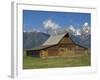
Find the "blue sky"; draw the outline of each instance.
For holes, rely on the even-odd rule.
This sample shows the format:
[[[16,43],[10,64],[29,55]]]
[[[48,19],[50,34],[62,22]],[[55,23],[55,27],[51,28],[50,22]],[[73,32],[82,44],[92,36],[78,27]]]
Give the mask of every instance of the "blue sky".
[[[33,29],[38,30],[42,32],[46,32],[45,31],[44,27],[43,22],[50,19],[51,20],[53,21],[61,27],[63,28],[66,27],[70,27],[68,26],[72,25],[76,28],[81,28],[86,21],[89,25],[90,27],[91,25],[91,14],[89,13],[82,13],[68,12],[57,12],[45,11],[41,11],[27,10],[23,10],[23,27],[24,31],[27,31]]]

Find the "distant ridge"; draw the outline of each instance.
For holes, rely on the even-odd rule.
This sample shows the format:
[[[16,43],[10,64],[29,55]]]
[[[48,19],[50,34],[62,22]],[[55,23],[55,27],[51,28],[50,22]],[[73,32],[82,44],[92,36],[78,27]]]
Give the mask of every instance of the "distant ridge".
[[[24,49],[28,49],[36,47],[41,45],[48,39],[50,35],[45,33],[39,32],[23,32],[23,47]]]

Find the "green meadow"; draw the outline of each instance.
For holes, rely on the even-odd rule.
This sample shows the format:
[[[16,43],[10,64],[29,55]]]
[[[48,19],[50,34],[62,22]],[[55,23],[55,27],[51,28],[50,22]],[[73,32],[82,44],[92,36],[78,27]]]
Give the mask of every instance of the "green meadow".
[[[86,66],[90,66],[91,64],[91,62],[90,55],[82,55],[84,56],[70,57],[64,57],[50,58],[43,59],[38,57],[26,56],[23,57],[23,69],[32,69],[47,68],[53,68],[68,67],[75,67]]]

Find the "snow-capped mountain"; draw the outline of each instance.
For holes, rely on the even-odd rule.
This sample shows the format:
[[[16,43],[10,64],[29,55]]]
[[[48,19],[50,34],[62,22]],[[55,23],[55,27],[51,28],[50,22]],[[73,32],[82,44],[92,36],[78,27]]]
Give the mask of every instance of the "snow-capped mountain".
[[[75,27],[71,25],[68,29],[65,30],[70,33],[73,40],[77,43],[85,47],[90,48],[91,38],[91,30],[88,24],[89,23],[84,23],[83,27],[80,29],[73,28]]]
[[[73,35],[77,35],[75,36],[80,35],[89,35],[91,32],[90,28],[88,24],[89,23],[84,23],[83,27],[80,29],[79,28],[77,29],[73,26],[71,25],[65,30]]]
[[[90,34],[91,32],[91,30],[88,24],[89,23],[85,23],[82,28],[82,32],[81,33],[82,35],[86,34]]]

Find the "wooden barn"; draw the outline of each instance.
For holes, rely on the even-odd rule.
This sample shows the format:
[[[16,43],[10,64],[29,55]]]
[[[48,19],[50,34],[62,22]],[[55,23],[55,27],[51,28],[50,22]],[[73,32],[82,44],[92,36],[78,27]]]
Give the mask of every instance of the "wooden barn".
[[[50,36],[47,40],[47,41],[44,42],[41,46],[31,49],[26,50],[27,55],[35,56],[43,58],[54,57],[71,57],[79,55],[82,55],[88,53],[88,49],[84,47],[79,45],[80,44],[77,44],[73,41],[68,33],[63,34],[54,36]]]

